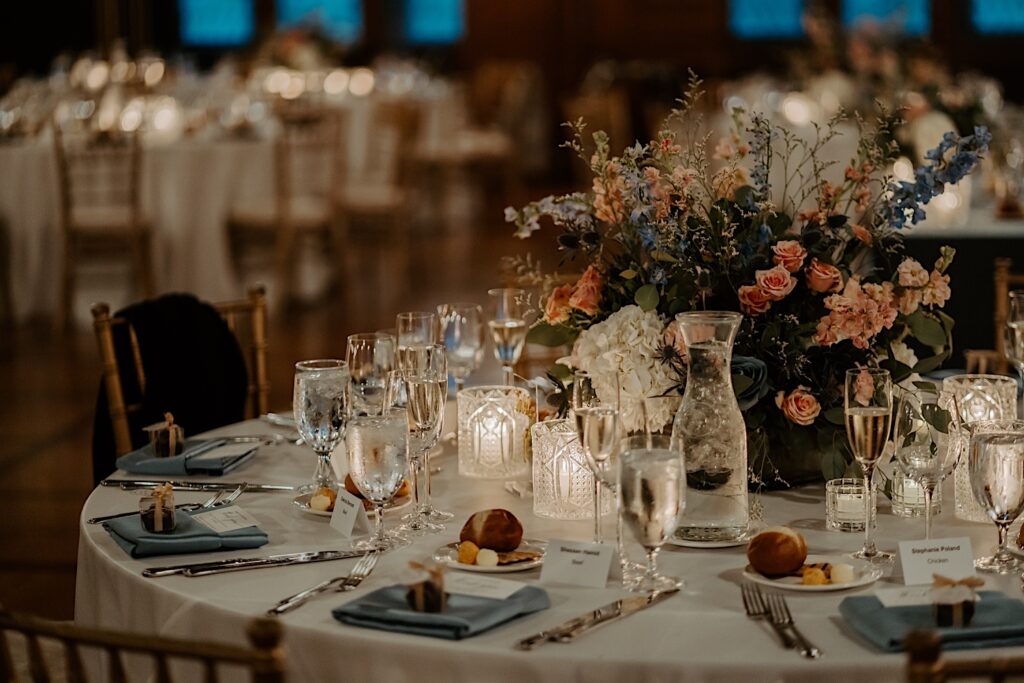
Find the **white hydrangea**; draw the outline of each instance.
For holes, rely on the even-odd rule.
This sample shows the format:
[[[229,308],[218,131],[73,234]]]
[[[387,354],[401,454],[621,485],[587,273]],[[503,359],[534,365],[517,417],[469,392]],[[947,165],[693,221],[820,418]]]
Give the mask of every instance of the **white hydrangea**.
[[[573,353],[574,366],[594,376],[595,391],[602,402],[614,400],[617,375],[620,389],[620,407],[624,427],[629,430],[640,430],[643,425],[643,399],[662,395],[677,383],[666,365],[658,361],[658,354],[663,343],[664,322],[656,311],[644,312],[638,305],[629,305],[612,314],[605,320],[583,331],[578,338]]]

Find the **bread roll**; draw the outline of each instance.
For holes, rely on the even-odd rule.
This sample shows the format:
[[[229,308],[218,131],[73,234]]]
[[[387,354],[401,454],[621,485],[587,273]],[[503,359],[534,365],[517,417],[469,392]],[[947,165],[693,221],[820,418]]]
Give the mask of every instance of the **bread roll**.
[[[801,568],[807,557],[807,548],[804,538],[798,533],[787,527],[773,527],[759,533],[750,540],[747,550],[747,557],[752,568],[763,575],[776,576],[793,573]]]
[[[491,509],[478,512],[471,516],[464,525],[460,533],[460,541],[471,541],[481,548],[485,548],[500,552],[514,551],[520,544],[523,536],[523,527],[517,518],[509,511],[502,509]]]
[[[344,481],[344,488],[350,493],[361,499],[365,499],[365,497],[358,488],[349,474],[347,474]],[[410,495],[410,485],[408,480],[403,480],[402,484],[396,493],[394,497],[399,498]]]

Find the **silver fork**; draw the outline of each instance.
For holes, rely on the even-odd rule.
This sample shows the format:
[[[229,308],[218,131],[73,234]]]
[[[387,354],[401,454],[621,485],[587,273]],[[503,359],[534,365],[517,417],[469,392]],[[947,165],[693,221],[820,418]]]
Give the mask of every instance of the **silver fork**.
[[[755,585],[744,583],[741,587],[742,599],[747,616],[754,620],[764,620],[771,626],[781,640],[783,647],[791,650],[794,646],[794,640],[784,628],[773,620],[768,606],[766,605],[760,589]]]
[[[371,573],[375,566],[379,556],[379,551],[375,551],[364,556],[356,565],[351,573],[336,588],[336,592],[345,592],[353,590],[358,587],[365,578]]]
[[[783,596],[770,593],[766,595],[770,610],[772,623],[787,628],[792,632],[801,655],[807,658],[819,658],[822,654],[821,650],[810,643],[796,627],[793,617]]]
[[[271,616],[284,614],[304,604],[312,598],[336,586],[340,590],[353,590],[372,570],[376,562],[378,551],[362,556],[348,575],[336,577],[326,580],[310,588],[283,599],[274,607],[267,611],[267,615]],[[341,587],[353,583],[350,589]]]

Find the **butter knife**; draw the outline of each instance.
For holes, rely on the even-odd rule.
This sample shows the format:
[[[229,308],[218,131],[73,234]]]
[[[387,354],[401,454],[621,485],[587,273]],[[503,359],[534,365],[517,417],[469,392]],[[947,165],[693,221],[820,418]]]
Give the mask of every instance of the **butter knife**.
[[[261,484],[218,482],[161,480],[125,479],[108,479],[101,480],[100,485],[107,487],[118,487],[124,490],[153,487],[166,483],[170,483],[174,489],[189,491],[212,491],[227,490],[232,491],[241,486],[245,486],[246,493],[260,492],[295,491],[295,486],[276,484]]]
[[[546,642],[556,642],[565,643],[572,642],[575,638],[597,626],[623,618],[642,610],[678,593],[678,588],[666,591],[657,591],[649,594],[620,599],[580,616],[565,622],[551,629],[543,631],[519,641],[516,645],[517,649],[528,650]]]
[[[311,562],[336,560],[356,557],[364,555],[365,551],[308,551],[302,552],[251,558],[234,558],[207,562],[195,563],[149,568],[142,571],[142,575],[147,578],[154,578],[179,574],[190,576],[199,576],[207,574],[198,572],[220,573],[224,571],[236,571],[245,569]]]

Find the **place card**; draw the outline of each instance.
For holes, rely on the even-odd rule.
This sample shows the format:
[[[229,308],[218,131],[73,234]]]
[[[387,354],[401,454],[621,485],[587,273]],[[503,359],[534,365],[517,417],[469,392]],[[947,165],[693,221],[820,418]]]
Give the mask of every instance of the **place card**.
[[[461,572],[450,572],[445,575],[444,581],[445,591],[449,593],[500,600],[507,599],[526,585],[519,582],[496,578],[484,575]]]
[[[351,537],[355,535],[364,535],[370,532],[370,525],[362,500],[341,487],[337,493],[333,512],[330,523],[331,527],[345,537]]]
[[[557,583],[593,587],[602,587],[606,585],[615,549],[609,545],[560,540],[550,540],[545,553],[540,579],[541,583]]]
[[[249,527],[258,526],[259,521],[244,509],[236,505],[231,505],[192,515],[192,519],[218,533],[223,533]]]
[[[899,542],[899,553],[904,579],[904,583],[908,586],[932,583],[934,573],[956,580],[975,575],[973,554],[970,539],[966,537],[910,541]]]

